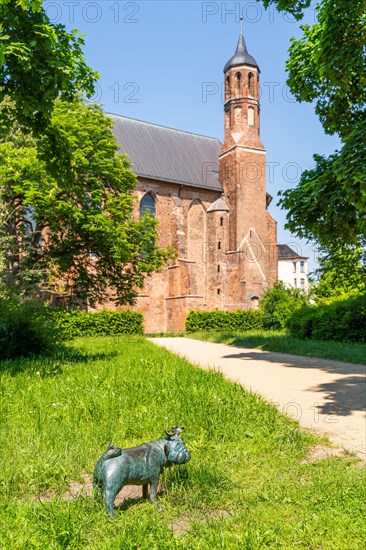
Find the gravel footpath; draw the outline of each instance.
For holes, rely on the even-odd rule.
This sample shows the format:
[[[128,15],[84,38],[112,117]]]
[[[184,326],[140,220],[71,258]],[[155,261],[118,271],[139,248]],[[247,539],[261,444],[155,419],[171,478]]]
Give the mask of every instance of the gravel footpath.
[[[362,459],[366,460],[366,366],[322,359],[284,354],[237,347],[185,338],[151,338],[151,342],[179,355],[204,368],[220,370],[229,380],[240,383],[247,389],[261,395],[268,401],[274,404],[281,410],[299,421],[300,425],[322,435],[326,435],[337,446],[356,453]]]

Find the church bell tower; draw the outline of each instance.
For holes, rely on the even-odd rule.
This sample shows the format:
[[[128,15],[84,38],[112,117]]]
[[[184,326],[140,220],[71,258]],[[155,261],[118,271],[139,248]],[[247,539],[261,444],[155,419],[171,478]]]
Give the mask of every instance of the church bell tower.
[[[239,285],[237,294],[241,295],[241,302],[236,305],[242,307],[252,307],[257,301],[264,289],[272,286],[277,273],[276,258],[272,257],[275,246],[275,223],[267,211],[267,204],[270,197],[266,194],[266,152],[260,137],[260,69],[254,57],[248,51],[243,34],[241,22],[240,34],[236,50],[224,67],[225,96],[224,111],[224,141],[220,157],[220,177],[224,192],[224,196],[230,212],[228,244],[229,261],[233,267],[231,271],[235,276],[230,285]]]

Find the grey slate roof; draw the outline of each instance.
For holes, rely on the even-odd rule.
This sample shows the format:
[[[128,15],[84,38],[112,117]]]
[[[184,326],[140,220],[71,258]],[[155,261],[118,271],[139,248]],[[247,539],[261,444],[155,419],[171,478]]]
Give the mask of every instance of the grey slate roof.
[[[229,209],[226,203],[225,202],[222,198],[218,198],[208,209],[207,212],[221,211],[225,211],[229,212]]]
[[[222,192],[222,187],[219,181],[218,164],[219,155],[221,151],[221,144],[218,139],[186,132],[130,118],[107,113],[114,120],[114,133],[120,148],[120,152],[127,154],[133,165],[133,169],[138,176],[197,187]]]
[[[256,67],[259,70],[257,63],[253,57],[248,53],[244,37],[241,31],[236,51],[234,54],[225,65],[224,70],[225,74],[230,68],[237,66],[244,65],[248,65]]]
[[[288,260],[293,259],[291,260],[302,259],[308,259],[308,257],[302,256],[301,256],[287,245],[285,244],[279,244],[277,245],[278,249],[278,260]]]

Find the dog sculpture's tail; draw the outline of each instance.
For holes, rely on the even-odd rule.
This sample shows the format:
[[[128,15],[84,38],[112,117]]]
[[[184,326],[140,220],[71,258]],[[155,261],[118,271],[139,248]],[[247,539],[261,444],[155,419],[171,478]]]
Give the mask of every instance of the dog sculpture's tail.
[[[122,449],[118,447],[115,447],[113,443],[111,443],[108,447],[105,452],[101,457],[101,460],[107,460],[121,455],[122,451]]]
[[[102,497],[103,491],[103,485],[101,480],[100,469],[103,463],[108,460],[116,457],[121,455],[122,449],[118,447],[115,447],[113,443],[111,443],[103,454],[99,459],[96,466],[93,477],[93,485],[95,496]]]

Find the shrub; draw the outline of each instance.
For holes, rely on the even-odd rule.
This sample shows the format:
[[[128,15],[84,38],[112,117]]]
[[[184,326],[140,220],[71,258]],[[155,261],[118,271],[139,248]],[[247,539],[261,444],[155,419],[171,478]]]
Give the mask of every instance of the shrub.
[[[210,311],[203,311],[195,310],[190,312],[187,317],[185,327],[187,332],[190,333],[201,331],[212,331],[237,332],[255,329],[259,329],[263,328],[263,315],[261,311],[249,310],[223,311],[218,309]]]
[[[307,296],[300,290],[286,287],[283,282],[279,281],[274,284],[274,286],[264,293],[260,303],[264,315],[263,326],[267,329],[281,329],[285,327],[287,319],[291,316],[294,310],[298,310],[308,302]]]
[[[44,306],[42,302],[36,301],[31,301],[21,302],[18,298],[0,298],[0,360],[9,359],[32,354],[43,354],[52,351],[56,345],[61,340],[59,332],[55,328],[55,323],[49,309]]]
[[[304,306],[296,310],[296,312],[287,319],[285,325],[286,327],[294,337],[302,338],[303,339],[307,338],[311,338],[313,329],[314,311],[313,313],[314,307],[309,305],[310,306]]]
[[[310,337],[315,339],[322,340],[355,341],[362,342],[366,341],[366,293],[360,295],[322,305],[305,307],[293,313],[287,322],[287,327],[292,335],[302,338]]]
[[[71,339],[80,336],[104,336],[122,334],[143,334],[143,314],[139,312],[125,311],[114,311],[104,310],[97,312],[88,312],[77,310],[66,311],[64,310],[56,310],[54,314],[58,328],[67,339]]]

